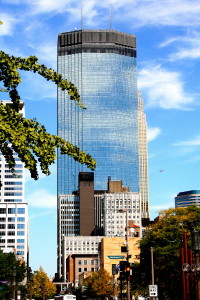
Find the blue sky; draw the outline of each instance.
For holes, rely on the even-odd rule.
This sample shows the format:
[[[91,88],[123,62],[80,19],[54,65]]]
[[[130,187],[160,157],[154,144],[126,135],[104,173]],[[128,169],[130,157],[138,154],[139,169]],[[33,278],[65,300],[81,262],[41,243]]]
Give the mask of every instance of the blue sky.
[[[194,189],[199,189],[200,139],[199,97],[200,93],[200,4],[199,0],[82,0],[82,28],[109,29],[112,22],[112,29],[137,35],[137,53],[138,87],[142,92],[149,129],[149,178],[151,213],[152,219],[160,209],[174,207],[174,197],[179,192]],[[0,18],[4,23],[0,28],[0,49],[14,55],[21,56],[37,55],[41,63],[56,69],[56,57],[57,37],[58,33],[81,28],[81,0],[1,0],[0,9]],[[26,200],[29,204],[30,226],[30,263],[33,270],[37,270],[41,264],[49,275],[53,275],[56,271],[56,165],[51,167],[52,175],[48,177],[42,175],[38,181],[31,180],[27,172],[26,181]],[[26,114],[28,118],[36,117],[38,121],[44,124],[49,132],[56,133],[56,87],[53,83],[47,82],[37,75],[24,72],[22,75],[23,81],[20,88],[21,97],[26,106]],[[7,95],[0,93],[0,99],[7,99]],[[112,10],[112,18],[109,17]]]

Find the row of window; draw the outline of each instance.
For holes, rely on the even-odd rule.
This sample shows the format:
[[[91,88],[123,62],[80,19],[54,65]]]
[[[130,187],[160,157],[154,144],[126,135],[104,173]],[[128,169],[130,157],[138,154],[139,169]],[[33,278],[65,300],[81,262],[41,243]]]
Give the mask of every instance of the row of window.
[[[85,267],[86,268],[78,268],[78,272],[85,272],[89,271],[89,268]],[[94,272],[95,270],[94,266],[93,268],[92,266],[90,271]],[[97,269],[96,270],[97,272]]]
[[[17,249],[25,249],[25,246],[23,245],[17,245]],[[4,239],[0,239],[0,244],[4,244],[5,244],[6,240]],[[8,245],[9,249],[10,247],[15,248],[15,245]],[[9,242],[9,239],[8,242],[8,243],[11,243],[12,242]],[[3,245],[0,246],[2,247]],[[12,244],[13,243],[14,243],[13,241]]]
[[[21,222],[25,222],[25,218],[23,217],[16,217],[18,218],[12,217],[8,217],[7,220],[9,222],[16,222],[14,221]],[[6,222],[6,218],[1,218],[0,216],[0,222]]]
[[[21,229],[25,229],[25,224],[17,224],[17,228],[15,224],[8,224],[7,227],[9,229],[16,229],[14,228]],[[0,229],[5,229],[6,228],[6,224],[0,224]]]
[[[4,196],[22,196],[22,192],[4,192]]]
[[[84,264],[85,265],[91,264],[92,265],[98,264],[98,260],[93,260],[89,261],[85,260],[81,261],[83,260],[78,260],[78,264],[80,265]]]
[[[7,181],[9,182],[5,181],[4,184],[5,185],[22,185],[22,182],[20,181],[17,182],[13,181]]]
[[[15,236],[16,234],[16,232],[14,231],[10,231],[6,232],[4,231],[0,231],[0,236],[5,236],[7,232],[8,237],[9,236]],[[17,231],[17,235],[22,236],[26,235],[25,234],[25,231]]]
[[[9,191],[14,190],[22,190],[24,188],[20,187],[4,187],[4,190],[11,190]]]
[[[18,209],[14,208],[8,208],[8,214],[17,214],[15,213],[20,214],[25,214],[25,208],[16,208]],[[0,214],[6,214],[6,208],[0,208]]]
[[[19,199],[11,199],[7,198],[9,199],[4,199],[4,201],[5,203],[10,202],[8,203],[13,202],[17,203],[16,202],[20,203],[18,202],[23,202],[22,199],[18,198]]]

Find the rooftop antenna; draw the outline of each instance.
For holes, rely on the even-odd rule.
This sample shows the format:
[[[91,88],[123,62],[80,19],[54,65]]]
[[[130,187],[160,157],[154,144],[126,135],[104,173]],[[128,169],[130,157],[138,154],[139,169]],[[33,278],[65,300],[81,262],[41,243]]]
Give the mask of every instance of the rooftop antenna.
[[[81,16],[80,14],[81,20],[80,19],[81,23],[80,21],[81,25],[80,23],[81,27],[81,31],[83,28],[83,13],[82,0],[80,0],[80,10]]]
[[[109,0],[109,4],[110,14],[110,30],[112,30],[112,2],[113,1]]]

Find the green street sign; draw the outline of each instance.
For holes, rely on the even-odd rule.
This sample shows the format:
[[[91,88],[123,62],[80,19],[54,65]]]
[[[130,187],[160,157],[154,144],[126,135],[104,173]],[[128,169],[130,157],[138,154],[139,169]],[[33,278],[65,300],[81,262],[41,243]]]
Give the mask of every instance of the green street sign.
[[[108,258],[113,259],[123,259],[125,257],[123,256],[119,256],[115,255],[117,256],[108,256]]]

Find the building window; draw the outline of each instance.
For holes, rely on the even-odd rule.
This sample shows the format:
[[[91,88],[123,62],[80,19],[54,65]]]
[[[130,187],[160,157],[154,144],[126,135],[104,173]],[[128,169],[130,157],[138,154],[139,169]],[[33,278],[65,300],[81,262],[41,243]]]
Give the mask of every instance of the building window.
[[[17,255],[24,255],[24,251],[17,251]]]
[[[87,265],[87,260],[84,260],[84,265]]]
[[[14,236],[15,235],[15,231],[8,231],[8,235],[10,236]]]
[[[16,209],[14,208],[8,208],[8,214],[15,214],[16,213]]]
[[[91,260],[91,265],[94,265],[94,260]]]
[[[15,243],[15,240],[13,239],[8,239],[7,242],[10,243]]]
[[[78,268],[78,272],[81,272],[81,268]]]
[[[19,222],[24,222],[25,220],[25,218],[23,217],[18,217],[17,220]]]
[[[19,213],[17,214],[24,214],[25,212],[25,208],[18,208],[17,212]]]
[[[9,217],[8,220],[8,222],[15,222],[15,217]]]
[[[23,239],[17,239],[17,243],[24,243],[26,241]]]
[[[94,267],[93,268],[92,266],[91,271],[94,272]]]
[[[17,235],[25,235],[25,232],[23,231],[19,231],[18,230]]]
[[[5,229],[5,224],[0,224],[0,229]]]
[[[8,229],[15,229],[15,224],[8,224]]]
[[[81,265],[81,260],[78,260],[78,264]]]
[[[6,214],[6,208],[0,208],[0,214]]]
[[[17,249],[24,249],[24,245],[17,245]]]
[[[85,267],[84,270],[84,272],[87,272],[87,267]]]
[[[17,224],[17,229],[25,229],[25,224]]]

